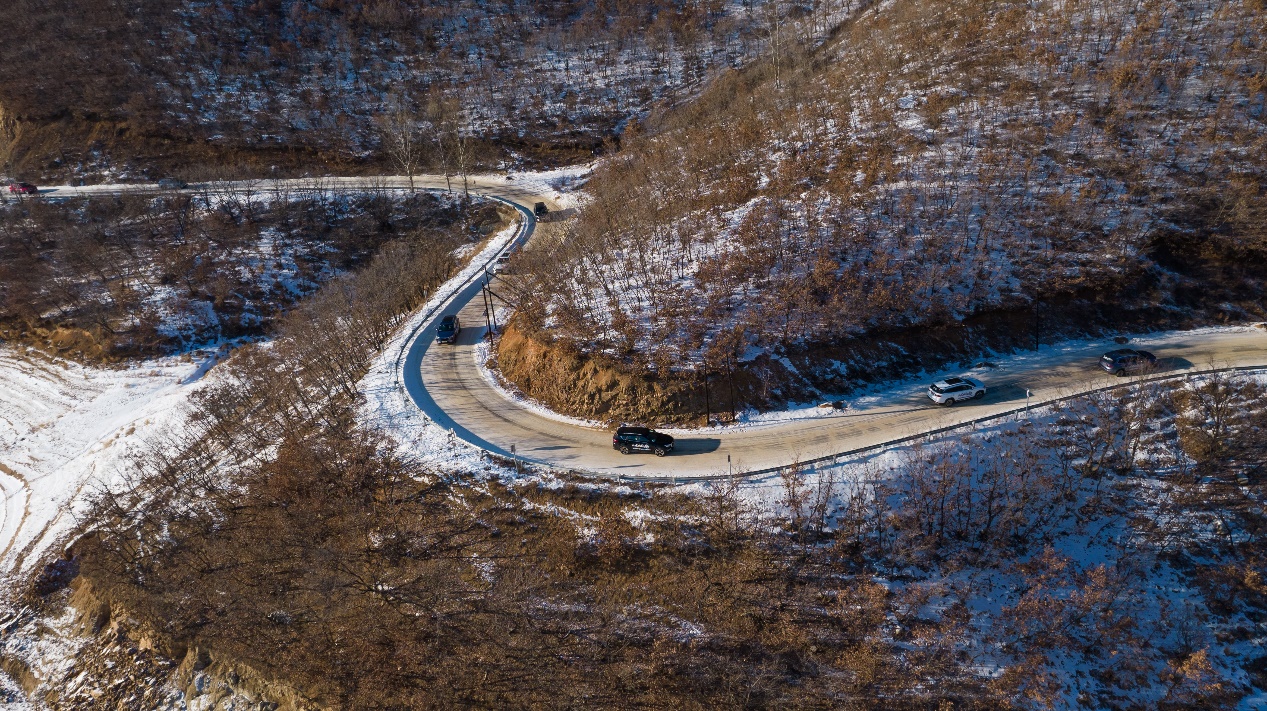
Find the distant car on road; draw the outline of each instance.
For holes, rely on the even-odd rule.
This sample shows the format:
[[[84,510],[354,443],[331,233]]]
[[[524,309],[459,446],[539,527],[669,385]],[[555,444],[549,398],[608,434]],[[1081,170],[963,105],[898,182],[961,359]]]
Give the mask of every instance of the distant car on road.
[[[625,455],[637,451],[649,451],[660,457],[666,456],[674,447],[674,440],[671,436],[657,432],[647,427],[629,426],[621,426],[615,432],[612,440],[613,448]]]
[[[449,314],[443,317],[437,329],[436,338],[436,342],[444,344],[451,344],[455,342],[461,329],[460,321],[456,315]]]
[[[494,263],[489,267],[488,272],[494,274],[498,274],[504,271],[508,264],[513,253],[513,250],[507,250],[498,256]]]
[[[188,183],[180,179],[168,177],[169,178],[163,178],[157,181],[157,185],[160,189],[169,190],[180,190],[188,188]]]
[[[9,184],[8,189],[11,194],[38,194],[39,190],[35,185],[23,182],[14,182]]]
[[[966,377],[950,377],[929,386],[927,394],[935,403],[950,406],[962,401],[972,399],[979,399],[985,396],[986,388],[983,383],[975,379]]]
[[[1132,373],[1146,371],[1156,366],[1157,358],[1150,352],[1131,349],[1117,349],[1104,354],[1100,360],[1100,366],[1106,371],[1119,377]]]
[[[544,202],[536,202],[534,208],[534,212],[535,216],[540,217],[545,216],[550,211]]]

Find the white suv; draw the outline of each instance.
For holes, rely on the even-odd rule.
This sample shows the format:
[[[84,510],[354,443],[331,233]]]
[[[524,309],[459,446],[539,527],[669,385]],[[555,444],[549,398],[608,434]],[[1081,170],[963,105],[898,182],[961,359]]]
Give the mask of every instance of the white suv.
[[[936,403],[949,406],[961,401],[972,399],[978,399],[984,397],[986,393],[986,389],[983,383],[972,378],[964,377],[950,377],[929,386],[927,395]]]

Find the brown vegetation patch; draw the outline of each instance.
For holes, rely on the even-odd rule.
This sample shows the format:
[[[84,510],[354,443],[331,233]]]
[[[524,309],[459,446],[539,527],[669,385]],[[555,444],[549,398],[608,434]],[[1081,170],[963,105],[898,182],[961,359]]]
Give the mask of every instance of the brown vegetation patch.
[[[74,0],[53,6],[39,0],[14,0],[0,53],[0,108],[0,165],[0,171],[37,181],[50,177],[137,178],[186,173],[189,165],[235,163],[254,168],[254,175],[382,169],[384,163],[374,125],[388,94],[408,94],[419,107],[451,99],[460,102],[460,118],[483,165],[504,161],[542,165],[589,158],[627,117],[699,83],[711,71],[759,51],[759,45],[740,33],[760,23],[717,2],[685,3],[667,0],[611,5],[577,2],[550,4],[305,0],[295,2],[206,4],[187,0]],[[5,115],[19,123],[6,142]]]
[[[646,372],[633,372],[613,358],[583,355],[567,342],[552,342],[528,338],[513,321],[503,331],[496,348],[496,367],[498,372],[528,396],[559,412],[583,418],[612,422],[670,422],[677,418],[689,418],[704,407],[701,395],[699,404],[689,381],[662,379]]]
[[[612,354],[628,373],[650,372],[691,379],[700,371],[751,369],[756,392],[740,395],[751,405],[798,397],[836,361],[865,378],[898,362],[934,367],[948,360],[918,343],[921,333],[963,354],[971,343],[1009,345],[1007,324],[1036,311],[1045,335],[1062,333],[1046,324],[1069,321],[1072,331],[1260,318],[1267,275],[1267,244],[1262,227],[1267,203],[1261,50],[1266,42],[1257,1],[998,3],[908,1],[870,7],[846,23],[826,47],[777,49],[749,68],[723,76],[690,104],[655,114],[625,137],[620,155],[602,164],[586,187],[594,196],[567,237],[524,255],[518,290],[533,296],[518,327],[589,354]],[[897,346],[870,368],[850,355],[888,346]],[[804,376],[780,372],[782,356],[793,360]],[[537,389],[589,386],[577,379]]]
[[[380,250],[404,243],[442,251],[475,240],[509,218],[490,203],[467,208],[426,193],[407,195],[384,191],[334,195],[314,184],[313,189],[266,195],[244,191],[226,195],[178,193],[79,199],[56,203],[32,199],[0,206],[0,338],[82,360],[107,361],[164,354],[222,340],[268,334],[277,317],[338,273],[367,264]]]

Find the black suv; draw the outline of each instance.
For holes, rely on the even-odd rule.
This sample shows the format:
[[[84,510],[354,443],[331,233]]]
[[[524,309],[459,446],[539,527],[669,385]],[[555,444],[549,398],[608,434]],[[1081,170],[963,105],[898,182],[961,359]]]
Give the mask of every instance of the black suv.
[[[442,318],[437,329],[436,338],[436,342],[444,344],[451,344],[455,342],[461,329],[459,318],[455,315],[447,315]]]
[[[625,455],[635,451],[651,451],[657,456],[664,456],[674,449],[674,439],[670,436],[645,427],[629,426],[620,426],[615,433],[612,440],[613,448]]]
[[[1101,367],[1106,371],[1116,376],[1123,376],[1130,372],[1139,372],[1155,367],[1157,358],[1149,352],[1129,349],[1117,349],[1104,354],[1100,361]]]

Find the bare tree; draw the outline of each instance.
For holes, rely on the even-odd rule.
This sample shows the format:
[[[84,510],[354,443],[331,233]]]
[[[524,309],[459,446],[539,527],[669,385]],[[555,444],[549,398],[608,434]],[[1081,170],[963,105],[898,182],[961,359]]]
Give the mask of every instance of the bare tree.
[[[469,172],[474,159],[474,152],[472,142],[473,132],[470,125],[468,107],[457,98],[447,97],[433,100],[428,104],[427,110],[429,122],[433,128],[433,142],[437,151],[437,156],[445,176],[447,189],[452,192],[451,176],[455,174],[461,176],[465,200],[469,202]]]
[[[14,149],[18,142],[20,126],[15,119],[5,113],[2,107],[0,107],[0,168],[12,173]]]
[[[469,131],[461,127],[456,133],[453,141],[456,166],[462,179],[464,194],[464,202],[469,203],[470,199],[468,178],[472,155]]]
[[[414,176],[420,166],[422,158],[421,119],[413,109],[408,97],[397,94],[389,98],[386,110],[378,119],[377,123],[383,148],[394,165],[408,176],[410,191],[414,190]]]
[[[452,100],[444,97],[435,97],[427,104],[427,115],[429,123],[432,128],[431,140],[436,150],[436,156],[446,181],[446,189],[452,193],[451,177],[455,161],[457,132],[455,126],[454,115],[456,108]]]

